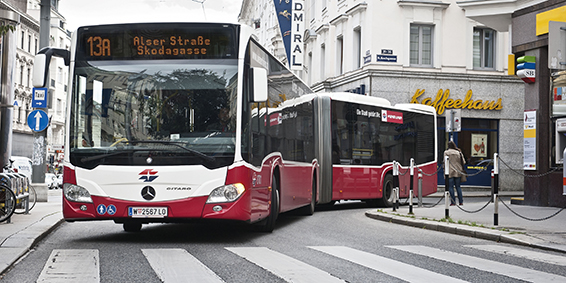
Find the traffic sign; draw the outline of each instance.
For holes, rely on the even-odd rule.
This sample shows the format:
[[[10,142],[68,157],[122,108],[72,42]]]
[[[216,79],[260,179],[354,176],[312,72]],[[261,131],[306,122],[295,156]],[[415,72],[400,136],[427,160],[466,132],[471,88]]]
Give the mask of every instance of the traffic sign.
[[[27,118],[27,122],[32,131],[38,132],[42,131],[46,129],[49,123],[49,118],[46,112],[42,110],[37,109],[30,112],[30,113]]]
[[[35,108],[46,108],[47,106],[47,99],[48,93],[47,88],[33,88],[32,103],[32,107]]]

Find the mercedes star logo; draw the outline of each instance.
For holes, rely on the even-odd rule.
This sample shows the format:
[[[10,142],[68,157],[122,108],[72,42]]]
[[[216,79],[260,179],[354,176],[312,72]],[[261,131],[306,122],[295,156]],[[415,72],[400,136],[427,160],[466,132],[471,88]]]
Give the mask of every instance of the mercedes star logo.
[[[154,188],[150,186],[146,186],[141,190],[141,194],[144,199],[149,201],[155,198],[156,193]]]

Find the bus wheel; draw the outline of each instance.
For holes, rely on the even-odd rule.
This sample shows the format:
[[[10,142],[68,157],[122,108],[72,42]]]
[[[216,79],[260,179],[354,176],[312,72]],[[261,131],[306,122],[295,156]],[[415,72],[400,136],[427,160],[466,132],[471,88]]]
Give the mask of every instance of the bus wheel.
[[[124,224],[123,222],[123,227],[124,231],[129,232],[138,232],[140,231],[142,227],[142,223],[138,222],[125,222]]]
[[[383,184],[383,195],[381,199],[380,200],[380,206],[388,207],[392,207],[393,205],[393,197],[394,199],[393,192],[393,176],[389,174],[387,174],[384,179]]]
[[[303,214],[309,216],[314,214],[316,205],[316,181],[313,177],[311,196],[311,201],[309,205],[305,206],[300,209],[301,214]]]
[[[259,223],[257,228],[261,232],[271,232],[274,230],[276,221],[279,213],[280,199],[279,183],[279,179],[278,174],[274,174],[272,187],[271,194],[271,198],[270,213],[268,217]]]

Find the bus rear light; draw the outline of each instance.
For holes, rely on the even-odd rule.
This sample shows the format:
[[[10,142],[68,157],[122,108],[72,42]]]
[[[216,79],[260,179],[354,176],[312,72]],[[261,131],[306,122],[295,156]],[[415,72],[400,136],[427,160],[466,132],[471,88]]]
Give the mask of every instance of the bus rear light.
[[[219,203],[232,202],[238,199],[245,191],[244,185],[240,183],[235,183],[237,184],[232,184],[219,187],[213,190],[209,196],[206,203]]]
[[[66,199],[73,202],[91,203],[93,202],[89,192],[84,188],[80,186],[68,183],[64,183],[63,188],[63,192]]]

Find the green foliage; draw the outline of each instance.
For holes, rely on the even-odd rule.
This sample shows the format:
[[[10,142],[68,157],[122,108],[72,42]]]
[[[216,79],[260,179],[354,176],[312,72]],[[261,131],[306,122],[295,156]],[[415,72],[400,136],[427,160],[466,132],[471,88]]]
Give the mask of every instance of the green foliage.
[[[0,34],[1,36],[5,35],[8,31],[14,32],[16,29],[16,27],[12,25],[2,25],[4,24],[0,25]]]

